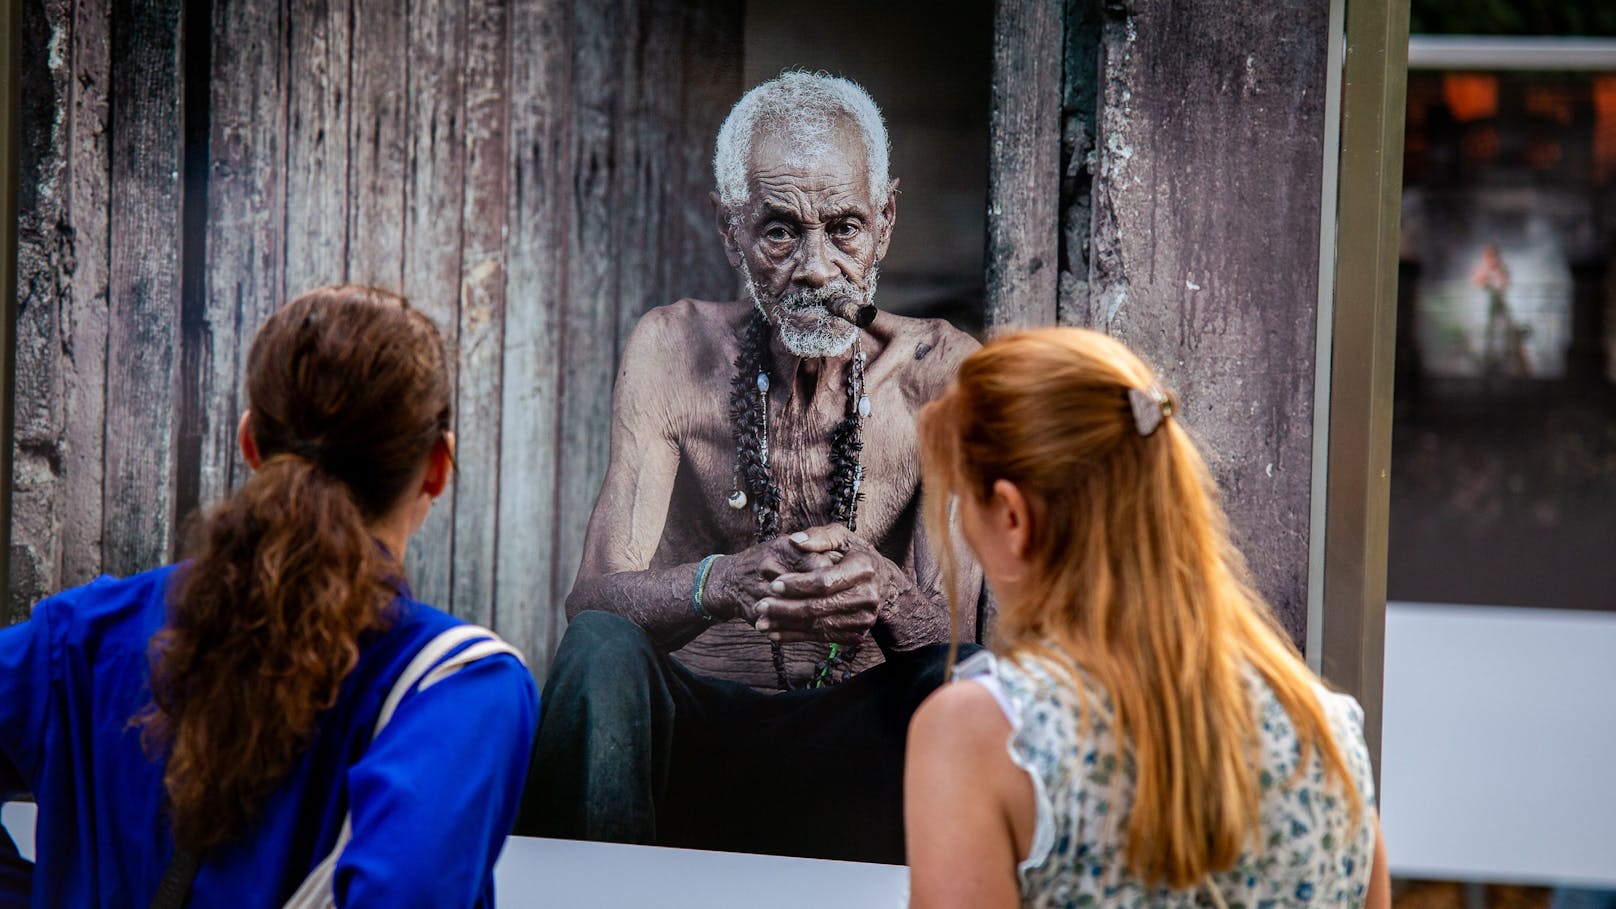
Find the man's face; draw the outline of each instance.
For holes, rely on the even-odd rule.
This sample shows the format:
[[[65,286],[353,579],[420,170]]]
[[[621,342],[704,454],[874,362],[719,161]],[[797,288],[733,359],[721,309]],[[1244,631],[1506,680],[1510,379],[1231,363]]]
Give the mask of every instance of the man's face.
[[[754,142],[748,170],[749,199],[739,211],[731,211],[725,241],[732,263],[740,269],[753,301],[778,327],[782,343],[798,357],[834,357],[847,351],[856,336],[856,328],[827,308],[838,299],[867,304],[874,295],[879,260],[886,252],[895,209],[895,193],[881,199],[871,199],[866,150],[857,126],[849,121],[809,148],[765,129]]]

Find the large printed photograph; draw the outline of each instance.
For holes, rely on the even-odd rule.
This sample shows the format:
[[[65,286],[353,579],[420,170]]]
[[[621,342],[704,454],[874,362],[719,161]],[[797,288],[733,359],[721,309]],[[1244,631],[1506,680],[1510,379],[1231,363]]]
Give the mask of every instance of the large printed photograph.
[[[955,631],[969,653],[980,637],[982,582],[964,549],[954,625],[935,550],[958,541],[929,539],[923,530],[916,417],[979,342],[938,315],[981,320],[989,18],[960,17],[905,41],[895,7],[865,16],[852,5],[804,11],[759,4],[748,11],[743,51],[747,87],[713,137],[713,193],[693,203],[714,216],[702,239],[721,249],[741,288],[735,299],[685,299],[642,315],[625,343],[612,402],[610,460],[583,542],[582,562],[565,606],[568,620],[545,685],[546,709],[517,833],[899,863],[905,858],[900,799],[905,734],[913,710],[945,677]]]
[[[904,863],[902,776],[910,717],[957,661],[993,643],[997,607],[956,528],[927,530],[916,420],[989,336],[1023,326],[1098,328],[1136,349],[1163,377],[1142,407],[1195,431],[1256,587],[1293,643],[1306,640],[1329,9],[1316,3],[1252,22],[1092,4],[662,2],[220,2],[208,4],[25,1],[12,542],[6,620],[19,624],[44,599],[104,574],[127,578],[188,556],[209,511],[249,483],[264,459],[248,409],[254,335],[286,336],[276,314],[360,299],[423,313],[444,339],[445,416],[419,529],[399,544],[409,598],[494,631],[520,653],[542,704],[522,798],[505,799],[518,835]],[[323,464],[322,444],[299,440],[283,454]],[[1250,48],[1255,28],[1285,39]]]

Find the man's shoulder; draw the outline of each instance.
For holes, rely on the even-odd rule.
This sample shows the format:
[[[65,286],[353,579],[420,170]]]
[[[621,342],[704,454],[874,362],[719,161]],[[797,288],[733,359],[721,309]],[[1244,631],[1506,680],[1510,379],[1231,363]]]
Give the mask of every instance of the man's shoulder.
[[[748,312],[746,304],[737,301],[717,302],[686,298],[669,304],[654,307],[641,316],[635,328],[635,334],[649,332],[689,339],[711,339],[725,333],[732,333],[744,320]]]
[[[652,308],[640,317],[630,335],[624,350],[622,367],[625,373],[635,366],[653,371],[665,378],[679,373],[680,364],[701,364],[704,368],[716,360],[733,360],[732,346],[737,327],[746,317],[745,305],[735,302],[720,303],[691,299],[683,299],[673,303]]]
[[[905,379],[904,384],[913,390],[921,400],[927,400],[940,393],[954,377],[961,361],[981,347],[973,336],[942,319],[909,317],[883,312],[875,326],[888,335],[883,358],[890,358],[891,366]]]
[[[915,362],[923,362],[934,357],[956,363],[982,346],[973,336],[943,319],[905,316],[883,311],[877,326],[889,336],[888,345],[896,351],[909,350]]]

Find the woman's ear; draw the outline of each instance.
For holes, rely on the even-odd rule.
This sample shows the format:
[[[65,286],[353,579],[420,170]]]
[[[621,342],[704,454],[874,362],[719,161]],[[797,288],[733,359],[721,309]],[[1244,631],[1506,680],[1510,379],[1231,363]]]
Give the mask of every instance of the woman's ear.
[[[250,468],[255,471],[259,469],[262,463],[262,459],[252,433],[251,416],[251,410],[243,412],[238,424],[238,443],[244,459]]]
[[[991,512],[998,531],[1003,537],[1011,554],[1018,559],[1026,559],[1032,540],[1032,509],[1026,496],[1012,481],[999,479],[993,483],[992,490]]]
[[[430,498],[434,499],[440,496],[446,489],[452,476],[454,460],[455,438],[453,431],[448,431],[432,449],[430,453],[421,491]]]

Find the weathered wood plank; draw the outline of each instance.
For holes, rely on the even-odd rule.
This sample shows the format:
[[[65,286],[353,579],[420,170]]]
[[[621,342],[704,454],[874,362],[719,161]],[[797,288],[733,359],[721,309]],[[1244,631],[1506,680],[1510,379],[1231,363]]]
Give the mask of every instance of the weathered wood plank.
[[[623,250],[617,355],[634,323],[648,309],[685,297],[725,300],[734,292],[735,276],[725,260],[715,233],[709,194],[713,185],[710,162],[717,129],[740,92],[741,9],[736,3],[682,4],[661,0],[640,0],[634,7],[640,26],[625,30],[627,38],[623,80],[626,103],[618,134],[618,160],[628,165],[620,171],[617,193],[621,212],[619,247]]]
[[[206,279],[211,368],[202,376],[205,427],[201,463],[200,499],[205,506],[221,499],[247,476],[248,468],[239,456],[235,428],[247,403],[242,389],[247,353],[255,330],[284,302],[287,46],[288,9],[282,3],[257,0],[215,0],[211,84]]]
[[[398,292],[404,287],[407,147],[409,143],[408,90],[417,61],[413,59],[410,35],[421,12],[410,10],[408,0],[355,0],[352,5],[351,82],[352,87],[347,166],[349,170],[347,280]]]
[[[410,12],[407,53],[410,62],[408,75],[405,204],[400,220],[404,226],[404,288],[412,303],[438,323],[452,352],[458,341],[465,140],[463,79],[466,34],[464,4],[458,0],[417,0]],[[411,542],[406,562],[417,597],[451,609],[455,488],[451,483]],[[457,358],[451,356],[449,369],[457,373]]]
[[[105,497],[113,506],[105,514],[105,569],[122,575],[154,566],[171,558],[174,535],[174,450],[177,416],[178,325],[180,301],[181,110],[180,97],[180,10],[177,5],[149,0],[114,0],[112,40],[113,84],[110,231],[110,307],[115,316],[108,337]]]
[[[1062,29],[1058,5],[1048,0],[998,0],[996,5],[990,120],[990,166],[988,186],[987,295],[985,322],[990,329],[1010,326],[1053,324],[1057,318],[1059,170],[1061,123]]]
[[[506,274],[504,241],[509,203],[508,84],[506,42],[511,13],[505,0],[465,0],[467,40],[464,95],[464,197],[461,217],[460,310],[456,420],[458,447],[453,518],[453,605],[456,615],[485,626],[493,623],[498,539],[501,372],[503,360]]]
[[[346,280],[347,257],[350,85],[350,5],[340,0],[290,0],[289,115],[286,166],[285,293],[289,298],[312,288]]]
[[[572,89],[570,168],[575,193],[569,231],[566,289],[560,323],[562,365],[558,430],[556,565],[551,591],[552,602],[561,604],[570,591],[581,559],[584,532],[603,478],[609,454],[610,395],[616,368],[616,336],[620,295],[618,262],[626,253],[617,245],[616,172],[622,163],[616,157],[623,87],[619,81],[625,47],[623,25],[616,0],[579,0],[573,6]]]
[[[211,391],[215,349],[206,286],[206,225],[210,127],[212,27],[212,5],[196,2],[181,4],[181,171],[179,365],[176,377],[176,434],[173,458],[174,512],[172,527],[176,555],[184,549],[204,503],[201,492],[203,451],[213,430],[207,398]]]
[[[617,269],[616,321],[611,357],[614,371],[632,327],[646,310],[672,301],[653,298],[660,269],[660,229],[672,191],[668,162],[674,137],[668,134],[677,111],[677,61],[670,58],[678,48],[675,12],[657,0],[621,0],[621,51],[617,60],[616,91],[610,192],[614,232],[610,243]]]
[[[1108,18],[1102,38],[1103,88],[1088,324],[1120,337],[1156,365],[1184,400],[1182,418],[1202,444],[1259,587],[1299,643],[1305,630],[1315,337],[1328,23],[1327,3],[1238,0],[1211,16],[1183,0],[1137,0],[1127,15]]]
[[[654,302],[669,302],[681,297],[717,300],[735,299],[739,281],[723,255],[708,194],[714,189],[711,162],[718,128],[741,94],[745,5],[739,0],[716,0],[700,4],[678,4],[680,19],[679,55],[681,108],[673,138],[676,173],[670,184],[675,195],[664,218],[660,257],[662,298]]]
[[[498,572],[494,612],[496,628],[526,654],[537,677],[543,679],[555,641],[561,604],[554,599],[555,551],[558,386],[560,382],[559,315],[567,290],[566,253],[572,207],[567,123],[571,101],[569,67],[571,31],[566,0],[511,0],[510,46],[524,51],[510,54],[510,188],[505,337],[501,394],[498,523]]]
[[[0,617],[0,627],[26,617],[32,604],[60,586],[60,496],[63,491],[64,367],[60,357],[64,313],[71,301],[74,253],[69,204],[70,181],[71,55],[57,51],[70,42],[73,0],[47,0],[21,5],[21,34],[17,37],[20,75],[28,89],[21,92],[18,120],[17,274],[13,375],[14,421],[8,607]]]
[[[1058,277],[1058,316],[1062,324],[1081,324],[1088,316],[1090,293],[1090,236],[1093,220],[1093,192],[1097,115],[1099,100],[1099,59],[1103,17],[1099,5],[1085,0],[1062,0],[1064,46],[1061,112],[1060,191],[1060,271]]]
[[[70,225],[74,246],[74,266],[61,322],[64,414],[60,585],[67,586],[86,582],[102,572],[104,533],[105,444],[110,306],[111,91],[112,87],[110,5],[102,0],[76,0],[70,53],[72,60],[70,131]]]

